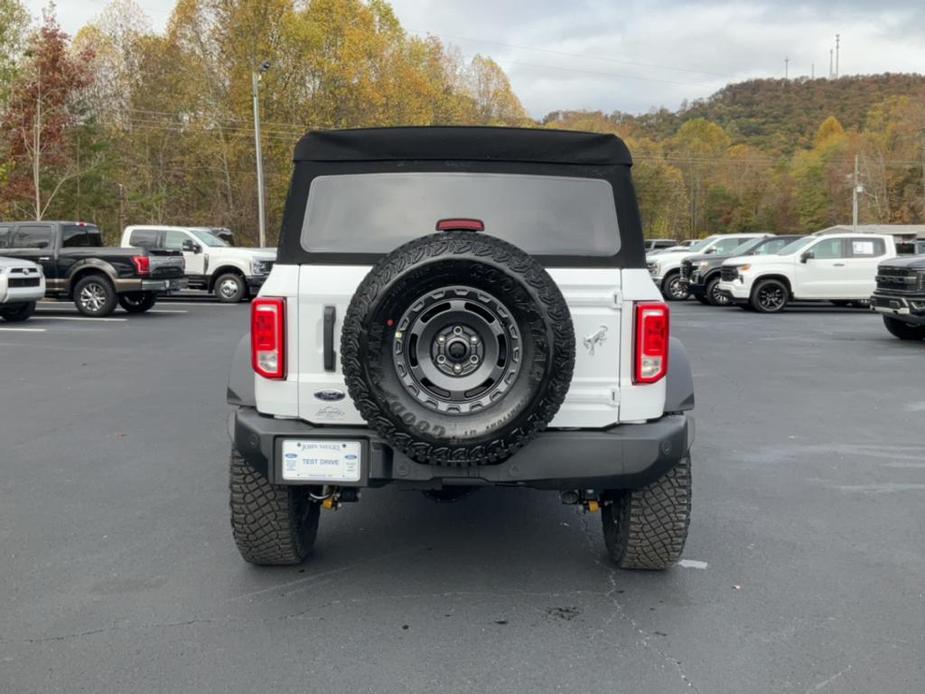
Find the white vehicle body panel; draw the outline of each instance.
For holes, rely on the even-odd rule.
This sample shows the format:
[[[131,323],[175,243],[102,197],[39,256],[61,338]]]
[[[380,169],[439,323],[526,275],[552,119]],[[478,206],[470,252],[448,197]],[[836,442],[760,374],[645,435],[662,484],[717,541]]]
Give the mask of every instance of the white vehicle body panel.
[[[549,428],[602,428],[622,422],[641,422],[663,416],[666,388],[665,379],[650,385],[633,385],[633,345],[635,302],[660,301],[661,297],[645,269],[623,270],[616,268],[552,268],[548,271],[563,293],[571,313],[576,335],[575,369],[568,395]],[[347,394],[339,354],[342,323],[352,297],[371,266],[275,265],[259,295],[287,298],[287,379],[275,382],[255,375],[256,408],[262,413],[301,419],[315,424],[366,425]],[[323,318],[326,305],[335,307],[334,339],[335,371],[324,371]]]
[[[16,258],[0,257],[0,304],[23,303],[28,303],[40,300],[44,297],[46,286],[45,278],[41,266],[30,261]],[[10,280],[15,278],[28,279],[32,280],[38,277],[39,281],[38,286],[30,287],[10,287]]]

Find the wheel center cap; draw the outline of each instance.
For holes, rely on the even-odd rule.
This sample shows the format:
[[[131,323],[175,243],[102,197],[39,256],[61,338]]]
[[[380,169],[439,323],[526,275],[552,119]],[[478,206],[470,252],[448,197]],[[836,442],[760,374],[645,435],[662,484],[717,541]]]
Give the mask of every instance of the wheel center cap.
[[[447,349],[448,355],[455,360],[460,360],[464,359],[468,352],[468,347],[466,343],[461,340],[455,340],[450,343]]]

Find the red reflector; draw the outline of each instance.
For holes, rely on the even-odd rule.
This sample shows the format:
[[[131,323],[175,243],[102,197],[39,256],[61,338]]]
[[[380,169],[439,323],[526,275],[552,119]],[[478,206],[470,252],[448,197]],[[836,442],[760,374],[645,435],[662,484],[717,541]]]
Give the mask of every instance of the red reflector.
[[[654,302],[652,303],[638,303],[635,308],[635,333],[634,382],[640,384],[648,384],[657,382],[667,374],[670,331],[669,330],[669,309],[666,303]]]
[[[478,219],[456,218],[440,219],[436,224],[436,231],[484,231],[485,227],[484,222]]]
[[[251,301],[251,327],[252,369],[260,376],[270,379],[285,379],[285,298],[261,297]]]
[[[141,276],[148,276],[150,273],[150,258],[147,256],[133,256],[131,259],[136,269],[137,273]]]

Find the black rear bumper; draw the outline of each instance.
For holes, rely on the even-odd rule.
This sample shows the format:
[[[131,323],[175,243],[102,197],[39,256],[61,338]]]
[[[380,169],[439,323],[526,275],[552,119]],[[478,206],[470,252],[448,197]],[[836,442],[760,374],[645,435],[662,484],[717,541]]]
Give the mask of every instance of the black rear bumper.
[[[667,415],[658,420],[640,424],[622,425],[603,430],[548,430],[503,463],[469,468],[458,468],[418,463],[395,451],[372,431],[362,427],[317,427],[300,420],[278,419],[262,415],[250,407],[237,407],[231,415],[229,425],[232,441],[248,463],[275,484],[295,484],[282,479],[280,450],[283,438],[326,438],[361,441],[364,461],[363,478],[359,483],[345,486],[381,486],[392,483],[415,488],[436,488],[446,485],[504,485],[563,490],[637,488],[652,482],[688,453],[694,437],[694,419],[686,414]]]

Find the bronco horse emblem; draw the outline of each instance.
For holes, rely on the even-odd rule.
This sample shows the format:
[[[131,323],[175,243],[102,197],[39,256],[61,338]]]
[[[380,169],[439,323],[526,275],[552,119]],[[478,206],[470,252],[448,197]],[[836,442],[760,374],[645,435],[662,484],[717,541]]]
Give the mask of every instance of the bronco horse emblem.
[[[606,340],[606,338],[608,327],[602,324],[594,333],[583,338],[583,344],[591,356],[595,356],[595,350],[597,346],[603,344]]]

